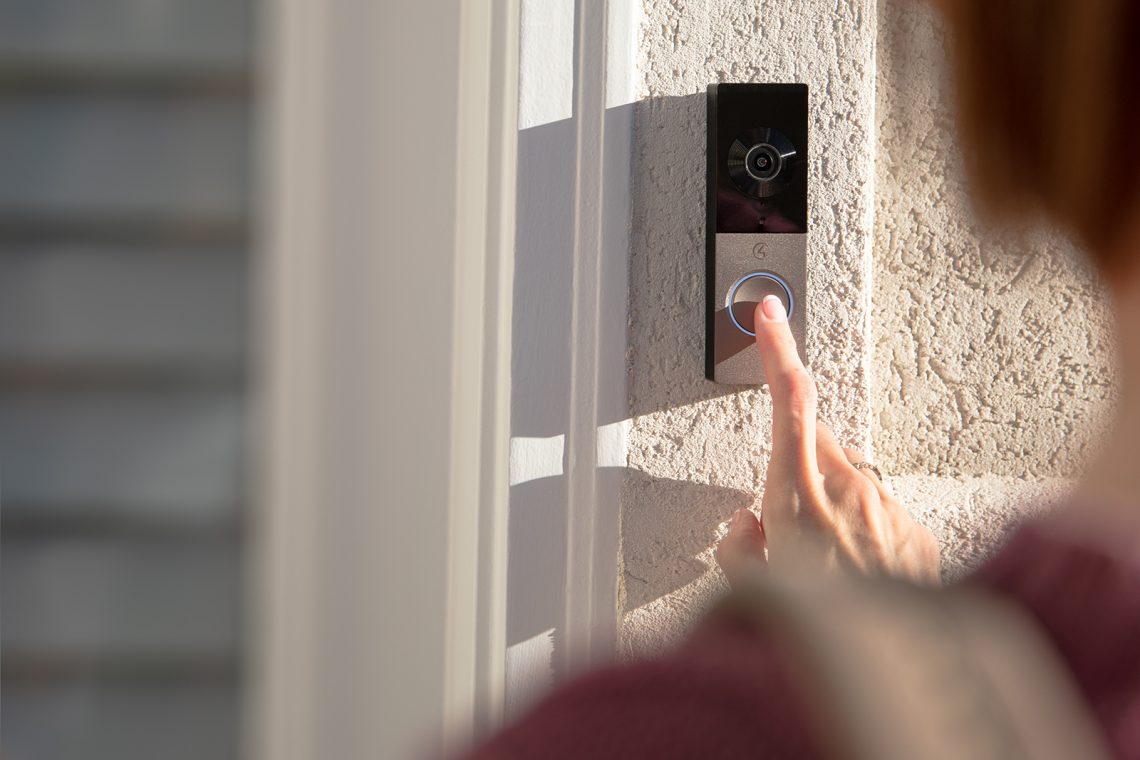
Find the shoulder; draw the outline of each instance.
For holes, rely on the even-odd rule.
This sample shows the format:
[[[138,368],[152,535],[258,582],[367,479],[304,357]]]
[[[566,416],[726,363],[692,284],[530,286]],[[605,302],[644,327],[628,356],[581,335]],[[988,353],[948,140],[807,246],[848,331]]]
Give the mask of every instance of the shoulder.
[[[1057,650],[1112,743],[1125,757],[1140,757],[1140,730],[1128,727],[1140,725],[1140,658],[1137,654],[1140,637],[1140,533],[1096,529],[1065,518],[1051,518],[1022,526],[1005,546],[965,584],[988,589],[1020,605],[1038,623]]]
[[[1056,640],[1063,653],[1074,663],[1097,670],[1094,663],[1111,660],[1118,652],[1107,651],[1089,652],[1090,644],[1117,639],[1140,640],[1140,534],[1128,536],[1117,533],[1098,534],[1090,530],[1073,532],[1070,521],[1054,518],[1028,524],[1018,529],[1007,544],[966,583],[999,592],[1025,607]],[[1131,649],[1129,662],[1140,668],[1140,661]]]
[[[813,743],[797,686],[778,650],[755,632],[716,615],[706,620],[680,649],[653,660],[605,668],[577,679],[554,693],[478,752],[473,758],[735,758],[742,757],[803,759],[821,757]]]

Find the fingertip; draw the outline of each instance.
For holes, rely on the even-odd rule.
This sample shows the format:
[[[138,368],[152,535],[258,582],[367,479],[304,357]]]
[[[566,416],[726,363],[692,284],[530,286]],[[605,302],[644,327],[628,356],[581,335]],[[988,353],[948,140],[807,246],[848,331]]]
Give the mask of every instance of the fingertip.
[[[756,342],[764,350],[779,349],[783,344],[794,341],[791,335],[789,321],[783,304],[779,298],[773,295],[768,295],[755,307],[754,320],[754,326]]]
[[[783,303],[777,296],[769,294],[763,298],[759,306],[762,317],[770,321],[787,321],[787,313]]]
[[[751,567],[763,567],[766,563],[766,542],[764,532],[756,515],[750,509],[742,508],[734,513],[730,520],[728,535],[718,544],[715,554],[717,562],[729,580],[730,585],[736,587],[752,572]]]
[[[742,508],[734,512],[729,523],[729,536],[734,538],[739,537],[753,537],[757,535],[762,535],[762,528],[759,520],[755,514],[748,508]]]

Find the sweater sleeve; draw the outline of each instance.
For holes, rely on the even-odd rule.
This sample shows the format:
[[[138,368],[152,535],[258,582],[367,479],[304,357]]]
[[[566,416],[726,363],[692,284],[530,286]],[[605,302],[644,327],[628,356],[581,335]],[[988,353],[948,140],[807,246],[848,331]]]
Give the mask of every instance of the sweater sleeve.
[[[588,758],[780,758],[788,760],[819,758],[807,721],[804,701],[787,672],[787,662],[772,644],[744,626],[716,617],[706,620],[682,648],[659,659],[602,670],[582,677],[557,691],[469,756],[469,760]]]
[[[1041,626],[1068,667],[1117,757],[1140,760],[1140,534],[1128,531],[1098,532],[1086,526],[1080,535],[1068,524],[1056,518],[1020,528],[1009,543],[969,581],[992,590],[1021,605]]]
[[[685,645],[668,655],[636,664],[612,667],[583,676],[558,690],[467,757],[471,760],[550,758],[778,758],[792,760],[822,757],[821,741],[810,725],[814,712],[792,672],[790,660],[773,640],[730,618],[712,616],[705,620]],[[1078,539],[1055,525],[1023,526],[1008,544],[968,582],[1023,606],[1040,624],[1071,671],[1117,757],[1140,760],[1140,537],[1106,536],[1100,540]]]

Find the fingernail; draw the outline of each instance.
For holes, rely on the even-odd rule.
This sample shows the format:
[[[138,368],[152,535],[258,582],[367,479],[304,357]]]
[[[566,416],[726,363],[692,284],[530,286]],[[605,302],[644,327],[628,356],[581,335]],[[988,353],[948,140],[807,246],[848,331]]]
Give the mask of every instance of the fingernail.
[[[787,316],[786,311],[782,302],[776,295],[766,295],[762,301],[762,310],[764,315],[767,319],[775,321],[786,320]]]
[[[734,529],[740,526],[743,522],[745,509],[741,508],[734,512],[730,521],[730,530]]]

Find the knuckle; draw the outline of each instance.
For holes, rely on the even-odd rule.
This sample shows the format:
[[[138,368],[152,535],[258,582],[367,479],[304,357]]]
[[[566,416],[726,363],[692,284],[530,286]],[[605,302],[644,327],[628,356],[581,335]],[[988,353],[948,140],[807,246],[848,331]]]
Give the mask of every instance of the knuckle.
[[[861,474],[856,474],[848,487],[848,491],[851,497],[861,505],[864,509],[873,508],[878,511],[882,509],[882,506],[878,491],[874,484],[866,477]]]
[[[802,367],[788,371],[786,379],[787,396],[789,405],[793,410],[803,412],[814,411],[818,400],[818,392],[814,381],[808,373]]]

